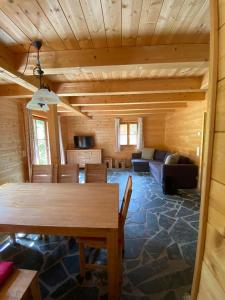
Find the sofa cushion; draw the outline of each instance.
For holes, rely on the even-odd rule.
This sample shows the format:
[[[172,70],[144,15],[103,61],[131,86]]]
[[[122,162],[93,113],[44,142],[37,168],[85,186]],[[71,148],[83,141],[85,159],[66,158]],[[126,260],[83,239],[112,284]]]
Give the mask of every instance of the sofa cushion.
[[[142,151],[142,159],[145,159],[152,160],[154,155],[155,149],[151,148],[143,148]]]
[[[191,160],[189,158],[184,156],[180,156],[178,162],[178,164],[190,164],[191,162]]]
[[[133,159],[131,160],[133,167],[134,171],[137,172],[149,172],[149,161],[151,160],[137,159]]]
[[[155,150],[154,156],[153,159],[157,161],[164,161],[164,159],[167,153],[167,151]]]
[[[179,155],[178,153],[173,153],[175,154],[172,154],[168,156],[167,157],[165,161],[166,166],[167,165],[170,165],[177,164],[180,156]]]
[[[152,175],[159,184],[162,182],[162,170],[164,163],[165,162],[157,161],[150,161],[149,164],[150,171]]]

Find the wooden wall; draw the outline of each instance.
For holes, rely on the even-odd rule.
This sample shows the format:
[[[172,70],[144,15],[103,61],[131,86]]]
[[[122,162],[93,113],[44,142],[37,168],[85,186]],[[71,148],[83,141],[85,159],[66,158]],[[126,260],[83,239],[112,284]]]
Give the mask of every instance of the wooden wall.
[[[212,28],[212,34],[216,36],[219,32],[219,56],[217,60],[217,54],[216,43],[217,37],[212,37],[210,52],[214,52],[214,66],[218,60],[218,67],[217,90],[214,90],[216,85],[211,87],[212,91],[211,96],[211,105],[216,102],[215,115],[215,128],[214,126],[214,117],[211,124],[212,132],[211,131],[212,150],[212,162],[211,167],[207,171],[209,178],[205,180],[206,192],[208,187],[209,191],[202,200],[204,201],[206,208],[202,214],[202,219],[206,214],[205,222],[202,223],[199,244],[195,277],[198,281],[198,268],[201,267],[201,272],[200,287],[197,294],[197,299],[202,300],[221,300],[225,299],[225,108],[225,65],[224,61],[225,55],[225,0],[218,1],[219,5],[219,9],[216,8],[217,0],[212,0],[211,5],[212,19],[215,31]],[[217,19],[216,12],[219,12],[219,29],[216,24]],[[211,74],[217,75],[217,70],[212,67]],[[206,229],[206,241],[204,233]],[[200,255],[203,251],[203,257]],[[212,85],[214,84],[212,78]],[[210,155],[208,159],[210,162]],[[210,142],[208,146],[210,147]]]
[[[167,149],[174,152],[178,152],[191,158],[195,163],[199,165],[201,152],[197,156],[197,147],[201,151],[201,146],[203,131],[203,116],[206,109],[206,101],[202,101],[198,102],[189,102],[187,108],[182,108],[173,113],[168,114],[166,118],[165,133],[165,144]]]
[[[117,153],[115,151],[115,142],[114,117],[108,116],[109,117],[97,116],[90,120],[79,117],[61,117],[63,137],[65,149],[74,149],[73,136],[76,135],[93,135],[95,138],[95,148],[99,148],[103,149],[103,156],[109,156],[115,158],[131,158],[131,153],[136,151],[135,146],[126,146],[122,147],[121,152]],[[144,132],[144,139],[145,147],[154,147],[164,149],[165,147],[164,143],[165,127],[165,115],[153,115],[148,117],[144,117],[144,124],[143,128]],[[130,118],[121,118],[121,122],[132,121],[137,121],[137,118]]]
[[[5,99],[0,107],[0,184],[8,182],[17,182],[24,181],[24,164],[25,160],[23,156],[24,152],[24,144],[22,124],[23,124],[22,117],[23,117],[22,110],[22,106],[18,104],[16,100],[8,99],[10,100]]]

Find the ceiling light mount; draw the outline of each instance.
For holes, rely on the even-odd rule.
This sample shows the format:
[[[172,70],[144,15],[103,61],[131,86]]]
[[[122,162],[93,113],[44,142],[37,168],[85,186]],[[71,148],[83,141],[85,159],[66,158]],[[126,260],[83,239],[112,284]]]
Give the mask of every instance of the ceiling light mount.
[[[32,109],[44,111],[48,111],[49,109],[48,105],[51,104],[56,104],[60,103],[60,99],[59,98],[54,92],[50,91],[49,87],[45,84],[43,79],[44,73],[44,72],[41,67],[40,56],[40,50],[42,46],[42,41],[40,40],[33,40],[32,45],[36,48],[37,52],[37,60],[36,65],[33,70],[33,75],[39,78],[39,88],[34,94],[31,100],[31,101],[28,102],[26,107],[29,109]]]

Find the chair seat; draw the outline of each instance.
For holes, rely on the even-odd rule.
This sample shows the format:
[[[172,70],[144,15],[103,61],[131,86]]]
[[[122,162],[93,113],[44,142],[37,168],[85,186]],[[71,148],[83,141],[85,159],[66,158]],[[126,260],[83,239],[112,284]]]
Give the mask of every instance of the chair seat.
[[[26,297],[29,297],[30,293],[30,291],[33,297],[32,299],[36,299],[40,300],[40,294],[37,286],[34,287],[34,280],[36,280],[37,271],[32,271],[32,270],[16,269],[10,276],[3,285],[0,290],[0,299],[3,300],[16,300],[29,299]]]

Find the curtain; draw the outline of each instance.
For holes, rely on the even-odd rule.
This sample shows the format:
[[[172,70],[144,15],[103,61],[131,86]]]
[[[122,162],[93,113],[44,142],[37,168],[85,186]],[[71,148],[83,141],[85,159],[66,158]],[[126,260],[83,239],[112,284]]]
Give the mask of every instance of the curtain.
[[[120,152],[120,120],[119,118],[115,118],[115,152]]]
[[[61,119],[59,115],[58,118],[58,123],[59,139],[60,155],[60,160],[61,164],[65,164],[65,151],[63,143],[62,132],[61,123]]]
[[[26,144],[26,148],[28,164],[28,172],[29,180],[31,183],[32,171],[32,165],[37,163],[37,160],[35,148],[36,147],[35,144],[34,133],[33,122],[32,111],[28,109],[24,108],[24,116],[25,130]]]
[[[141,151],[142,150],[144,146],[143,133],[143,117],[139,117],[138,120],[138,125],[137,140],[137,150]]]

